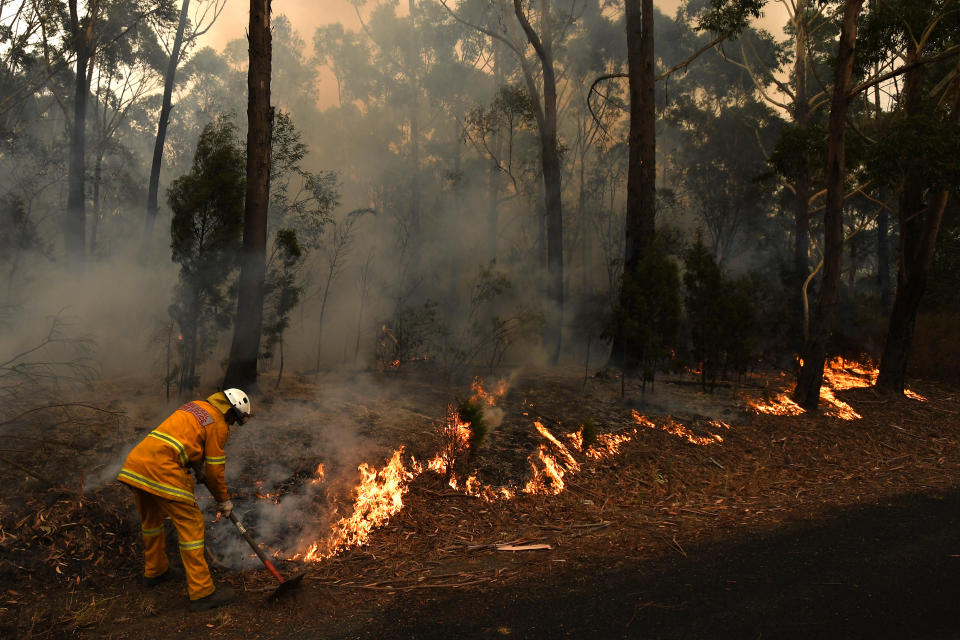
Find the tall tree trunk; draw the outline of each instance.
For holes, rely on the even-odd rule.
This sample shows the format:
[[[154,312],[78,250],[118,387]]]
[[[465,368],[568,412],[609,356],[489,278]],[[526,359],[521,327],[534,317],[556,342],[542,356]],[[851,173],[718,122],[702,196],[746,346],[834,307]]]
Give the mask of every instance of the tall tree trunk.
[[[625,233],[624,278],[635,268],[652,242],[655,232],[656,158],[655,121],[655,73],[653,10],[653,0],[626,0],[625,8],[630,109],[630,121],[628,139],[627,207]],[[612,345],[611,359],[625,367],[629,355],[626,344],[618,334]]]
[[[826,169],[827,189],[824,218],[824,266],[820,293],[809,337],[805,344],[803,361],[793,398],[801,406],[809,410],[817,408],[821,388],[827,347],[834,325],[842,264],[843,232],[843,192],[845,172],[845,125],[855,53],[857,23],[863,0],[846,0],[844,10],[829,122],[828,156]]]
[[[877,286],[879,293],[880,308],[886,313],[891,308],[890,262],[888,242],[889,228],[889,213],[886,206],[881,206],[877,219]],[[879,192],[879,198],[883,201],[884,193],[882,188]]]
[[[541,0],[541,37],[537,36],[521,6],[521,0],[514,0],[515,13],[530,43],[534,48],[540,61],[542,71],[543,99],[542,110],[537,108],[537,116],[541,147],[541,162],[543,174],[546,236],[547,245],[548,297],[555,307],[556,319],[546,324],[543,341],[551,352],[552,363],[558,362],[562,341],[563,311],[563,241],[561,184],[562,170],[557,142],[557,93],[555,73],[552,55],[552,36],[550,24],[550,0]],[[536,88],[529,73],[525,73],[532,97],[537,95]]]
[[[164,80],[164,87],[161,108],[159,116],[148,189],[148,198],[146,214],[144,238],[148,239],[151,235],[159,209],[158,200],[159,182],[163,153],[169,118],[172,107],[172,92],[175,85],[175,79],[176,71],[180,61],[181,50],[188,17],[190,0],[183,0],[178,26]]]
[[[923,202],[924,186],[921,176],[909,170],[906,176],[898,214],[900,223],[900,255],[896,293],[890,317],[888,331],[876,386],[902,395],[904,389],[907,365],[913,337],[916,317],[925,289],[935,251],[937,238],[949,196],[948,189],[941,189],[929,196],[929,202]],[[905,110],[908,117],[921,117],[924,81],[927,67],[919,66],[907,71],[905,79]],[[960,82],[954,80],[957,85],[952,106],[951,118],[954,124],[960,121]]]
[[[635,267],[652,241],[655,233],[655,182],[656,174],[655,151],[655,97],[653,11],[653,0],[626,0],[626,7],[630,115],[627,195],[626,238],[624,264],[626,272]]]
[[[809,247],[810,241],[809,232],[810,169],[808,163],[804,161],[802,170],[795,183],[796,194],[794,236],[794,275],[797,285],[797,290],[803,295],[801,288],[809,273]],[[807,57],[808,53],[807,16],[808,0],[800,0],[797,4],[795,12],[795,64],[794,71],[796,86],[796,94],[794,104],[794,121],[799,129],[806,131],[809,123],[809,108],[807,90]]]
[[[69,154],[67,211],[64,227],[65,250],[68,261],[76,266],[84,263],[86,242],[85,179],[85,135],[87,104],[89,85],[87,72],[91,56],[90,47],[90,33],[95,16],[88,16],[89,24],[81,28],[77,4],[77,0],[70,0],[69,7],[70,12],[71,34],[76,55],[75,66],[74,105]]]
[[[96,152],[93,180],[93,214],[91,222],[89,254],[94,257],[98,248],[98,239],[102,214],[102,206],[100,193],[102,180],[102,169],[104,150],[99,147]]]
[[[578,194],[577,211],[578,231],[581,253],[580,258],[581,284],[580,295],[585,301],[589,290],[589,227],[587,223],[586,208],[587,197],[586,190],[585,162],[587,155],[586,140],[584,140],[578,164]]]
[[[877,287],[879,292],[880,306],[884,312],[888,312],[891,307],[890,263],[888,242],[889,228],[889,213],[886,206],[881,206],[877,220]],[[874,106],[878,121],[883,117],[882,102],[879,84],[873,86],[874,96]],[[882,185],[878,192],[878,198],[881,202],[885,202],[885,195]],[[875,10],[877,0],[871,0],[871,10]],[[878,63],[874,69],[874,74],[879,76],[880,72]]]
[[[270,26],[271,0],[250,0],[249,37],[247,172],[244,230],[237,317],[224,386],[245,386],[249,391],[257,391],[257,368],[262,324],[266,262],[267,216],[269,197],[270,157],[273,112],[270,105],[271,64],[272,48]]]
[[[497,248],[499,220],[499,203],[501,183],[501,171],[499,165],[502,161],[503,143],[501,135],[495,135],[493,154],[495,158],[491,160],[488,172],[487,217],[487,236],[488,256],[491,261],[496,261],[498,254],[498,246]],[[493,63],[494,95],[499,92],[504,83],[503,74],[503,64],[501,60],[501,52],[496,41],[493,42]]]
[[[418,76],[419,72],[420,51],[415,28],[415,20],[416,4],[415,0],[408,0],[408,8],[410,23],[410,35],[409,39],[410,53],[407,63],[409,76],[408,80],[411,93],[410,100],[409,122],[410,126],[410,168],[411,172],[410,195],[411,234],[413,241],[413,250],[416,255],[421,238],[421,199],[420,176],[420,146],[419,97],[420,89]]]

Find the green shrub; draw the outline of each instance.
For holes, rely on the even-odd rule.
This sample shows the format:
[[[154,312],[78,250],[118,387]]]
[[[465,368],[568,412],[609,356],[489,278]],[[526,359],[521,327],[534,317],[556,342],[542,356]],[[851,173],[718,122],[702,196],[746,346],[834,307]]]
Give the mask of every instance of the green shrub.
[[[595,423],[591,417],[587,417],[583,422],[582,431],[582,446],[584,450],[586,449],[595,443],[597,439],[597,428]]]
[[[469,446],[471,458],[480,446],[488,431],[488,426],[484,419],[482,406],[478,403],[469,400],[465,400],[458,406],[458,413],[461,423],[467,424],[470,431]]]

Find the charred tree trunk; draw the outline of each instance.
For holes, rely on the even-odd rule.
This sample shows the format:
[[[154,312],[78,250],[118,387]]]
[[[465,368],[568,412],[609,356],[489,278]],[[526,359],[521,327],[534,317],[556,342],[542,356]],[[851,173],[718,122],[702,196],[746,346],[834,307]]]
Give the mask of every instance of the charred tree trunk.
[[[809,410],[817,408],[822,384],[827,345],[834,326],[842,264],[843,232],[843,194],[845,167],[845,121],[850,99],[850,89],[855,53],[857,23],[863,0],[847,0],[844,9],[829,121],[828,155],[826,172],[827,188],[824,218],[824,266],[820,293],[809,336],[804,347],[804,357],[794,394],[795,402]]]
[[[271,0],[250,0],[249,43],[247,166],[247,177],[243,243],[237,317],[224,386],[245,386],[249,392],[257,389],[257,370],[262,324],[266,262],[267,213],[269,198],[270,155],[273,113],[270,104],[270,93],[272,48],[270,26]]]
[[[407,64],[409,77],[410,101],[409,121],[410,131],[410,168],[412,172],[410,186],[410,212],[411,234],[413,241],[413,253],[416,258],[421,237],[421,198],[420,175],[420,143],[419,101],[420,87],[419,83],[420,63],[420,53],[415,24],[416,4],[415,0],[408,0],[408,8],[410,24],[410,31],[409,44],[410,48]]]
[[[180,57],[188,16],[190,0],[183,0],[178,26],[164,80],[164,87],[150,174],[144,238],[151,236],[159,209],[158,201],[159,181],[164,147],[170,113],[172,109],[172,93],[175,83],[176,71],[180,61]]]
[[[629,149],[627,191],[626,240],[624,264],[626,271],[635,267],[652,241],[655,231],[655,126],[653,0],[627,0],[626,6],[630,108]]]
[[[98,247],[98,239],[102,217],[101,189],[102,177],[102,169],[104,150],[101,145],[97,150],[94,168],[93,183],[93,214],[91,223],[89,250],[90,255],[95,258]]]
[[[653,0],[626,0],[625,6],[630,107],[630,125],[628,137],[629,154],[628,159],[627,203],[625,235],[624,278],[635,268],[652,242],[655,234],[656,163],[655,118],[655,71],[653,13]],[[625,368],[630,357],[623,339],[617,334],[612,345],[611,358]]]
[[[491,161],[488,171],[487,218],[487,236],[488,256],[491,261],[496,261],[498,252],[499,204],[501,184],[501,172],[500,165],[502,161],[503,143],[501,135],[496,135],[494,142],[494,157]],[[493,61],[494,94],[498,93],[504,83],[503,76],[503,65],[500,59],[501,53],[496,42],[494,42]]]
[[[903,395],[909,354],[911,349],[916,317],[932,264],[937,238],[950,192],[944,188],[933,193],[926,204],[923,199],[924,189],[921,176],[908,169],[899,208],[900,234],[900,255],[896,293],[891,313],[886,341],[876,386]],[[926,67],[918,66],[907,71],[905,79],[905,109],[907,117],[921,117],[923,93]],[[960,119],[960,81],[957,86],[952,105],[951,118],[955,125]]]
[[[797,178],[795,185],[796,194],[794,236],[794,276],[798,285],[798,291],[803,295],[801,288],[809,273],[809,205],[811,185],[809,162],[803,161],[801,173]],[[796,29],[795,64],[794,70],[796,86],[796,95],[794,103],[794,117],[797,127],[805,131],[809,123],[809,108],[806,83],[807,77],[807,43],[806,20],[807,0],[802,0],[797,3],[795,25]]]
[[[536,109],[541,148],[541,162],[543,174],[548,282],[547,288],[550,301],[554,304],[558,316],[556,321],[547,323],[544,335],[544,342],[551,351],[551,359],[555,364],[559,358],[562,339],[563,313],[563,240],[561,186],[562,170],[557,142],[557,88],[552,53],[552,36],[550,24],[550,0],[541,0],[542,38],[534,31],[521,5],[521,0],[514,0],[515,13],[530,43],[536,52],[542,69],[543,97],[542,109]],[[537,94],[531,75],[525,74],[532,97]]]
[[[888,312],[891,307],[890,261],[888,244],[889,228],[889,213],[886,206],[881,206],[877,220],[877,287],[879,292],[880,306],[884,312]],[[877,120],[883,117],[882,102],[879,85],[874,85],[874,103]],[[884,190],[881,186],[878,197],[881,201],[885,202]],[[879,64],[874,69],[875,75],[879,75]],[[875,7],[876,0],[872,0],[871,9]]]
[[[890,261],[888,244],[889,230],[889,213],[886,206],[882,206],[878,214],[877,223],[877,286],[879,293],[880,308],[885,312],[889,310],[891,306]],[[883,191],[880,191],[880,199],[883,200]]]
[[[68,192],[66,217],[64,224],[65,251],[68,261],[76,265],[82,265],[84,261],[86,242],[85,178],[85,137],[87,102],[89,90],[88,69],[91,58],[91,37],[94,15],[88,16],[88,24],[81,26],[77,0],[70,0],[69,4],[71,35],[76,56],[75,65],[74,100],[68,168]]]

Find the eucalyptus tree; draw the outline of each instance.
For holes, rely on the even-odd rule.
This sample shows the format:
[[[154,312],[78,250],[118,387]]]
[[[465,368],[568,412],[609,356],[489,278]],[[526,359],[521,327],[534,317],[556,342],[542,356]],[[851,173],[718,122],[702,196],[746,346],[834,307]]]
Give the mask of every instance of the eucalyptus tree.
[[[673,177],[678,195],[700,218],[706,230],[713,253],[720,264],[728,262],[750,248],[766,223],[771,202],[770,183],[761,179],[768,169],[762,150],[763,143],[769,145],[775,138],[778,122],[776,114],[765,106],[755,101],[750,93],[744,93],[736,100],[712,95],[709,104],[697,105],[688,94],[673,103],[666,116],[669,122],[676,123],[681,146],[674,152],[677,169]]]
[[[797,404],[808,409],[816,408],[819,400],[828,341],[834,326],[842,263],[846,120],[850,101],[855,58],[858,21],[864,0],[845,0],[832,93],[828,133],[828,148],[826,172],[826,195],[824,217],[824,267],[820,291],[809,335],[804,345],[802,365],[793,394]]]
[[[661,111],[662,133],[669,146],[662,152],[664,181],[674,189],[673,195],[696,215],[718,262],[727,262],[752,247],[767,221],[771,200],[771,184],[765,178],[769,171],[764,153],[772,146],[782,125],[777,113],[758,100],[751,77],[742,69],[727,63],[723,51],[716,50],[703,53],[688,72],[664,78],[657,98],[664,105]],[[683,5],[672,26],[676,39],[689,51],[707,45],[714,36],[686,26],[692,24],[691,4]],[[746,39],[755,37],[756,29],[745,27],[735,40],[726,40],[724,47],[737,47]],[[767,60],[775,58],[777,51],[768,41],[761,40],[761,54]],[[685,56],[681,51],[671,52],[670,60]]]
[[[269,199],[271,143],[272,124],[274,115],[270,100],[270,88],[272,63],[271,26],[271,0],[251,0],[248,36],[249,44],[246,175],[246,193],[244,201],[244,228],[236,322],[223,386],[242,386],[256,390],[265,292],[267,227]]]
[[[950,192],[956,190],[960,173],[960,128],[960,79],[957,72],[960,55],[960,2],[954,0],[877,2],[866,21],[863,40],[868,62],[894,58],[900,63],[887,75],[903,72],[902,94],[879,142],[876,158],[897,190],[900,237],[897,285],[877,383],[878,387],[902,394],[918,309],[925,290]]]
[[[606,99],[596,105],[595,112],[588,107],[591,81],[594,77],[619,66],[626,54],[624,41],[620,36],[624,28],[616,16],[607,15],[601,2],[586,2],[575,30],[563,47],[562,56],[564,67],[562,77],[568,97],[561,104],[561,130],[565,135],[568,152],[564,154],[565,165],[564,180],[575,194],[572,224],[565,225],[569,235],[566,247],[572,259],[567,261],[570,267],[576,267],[574,260],[579,258],[581,296],[589,297],[593,286],[595,257],[593,218],[601,202],[590,202],[607,186],[596,184],[601,175],[592,170],[616,141],[610,130],[622,122],[624,98],[621,85],[611,85],[606,88]],[[573,279],[568,277],[568,290]]]
[[[198,0],[194,7],[192,20],[190,10],[190,0],[182,0],[176,27],[172,35],[172,42],[166,37],[163,43],[165,47],[169,46],[169,55],[163,79],[163,94],[157,124],[150,175],[148,185],[145,230],[145,237],[150,236],[158,211],[159,180],[170,115],[177,70],[193,44],[211,28],[224,8],[226,0]]]
[[[173,181],[168,192],[169,203],[172,210],[171,237],[172,260],[181,266],[174,302],[170,305],[169,313],[180,329],[178,384],[181,394],[194,389],[199,381],[198,362],[215,341],[217,330],[228,326],[231,318],[228,292],[236,267],[244,221],[244,154],[235,125],[222,118],[206,125],[199,139],[190,172]]]
[[[770,159],[790,195],[793,205],[792,246],[793,251],[791,287],[799,292],[810,272],[811,202],[823,180],[821,168],[825,154],[824,142],[830,72],[839,25],[829,5],[812,0],[793,0],[782,3],[787,12],[788,20],[784,30],[789,39],[781,46],[774,44],[771,34],[749,31],[739,40],[736,52],[725,56],[727,60],[747,72],[762,99],[789,119],[775,147],[771,150]]]
[[[696,2],[697,11],[688,12],[690,16],[696,16],[696,29],[714,34],[713,39],[696,50],[684,61],[657,75],[654,8],[652,0],[626,0],[625,7],[627,50],[626,74],[630,87],[630,127],[628,137],[629,156],[625,237],[624,272],[624,290],[630,288],[628,280],[637,276],[633,272],[647,248],[654,241],[656,213],[656,126],[655,83],[658,78],[666,78],[679,69],[684,69],[698,57],[744,29],[751,18],[757,18],[766,0],[710,0],[709,4]],[[625,364],[631,359],[623,340],[615,332],[611,357]],[[620,303],[620,307],[628,307],[624,297]],[[622,74],[607,74],[607,77],[622,76]]]
[[[66,10],[59,4],[51,18],[57,22],[50,25],[54,32],[44,29],[42,45],[45,59],[50,63],[62,58],[73,57],[73,70],[72,107],[68,108],[65,100],[58,96],[69,121],[70,137],[68,175],[68,191],[64,231],[65,248],[68,259],[75,264],[83,264],[86,248],[86,140],[87,110],[91,81],[99,50],[115,45],[140,30],[150,30],[148,17],[158,21],[170,21],[173,16],[171,0],[88,0],[83,4],[78,0],[68,0]]]
[[[554,49],[567,36],[569,25],[578,17],[566,2],[553,3],[549,0],[530,2],[498,0],[488,6],[491,12],[481,21],[471,21],[448,7],[457,20],[467,24],[501,43],[517,57],[528,94],[533,102],[540,144],[540,166],[543,176],[546,246],[547,298],[554,308],[553,320],[545,324],[543,339],[554,363],[558,360],[561,346],[564,303],[564,290],[562,172],[558,132],[557,68]]]
[[[239,125],[244,115],[245,95],[245,73],[231,64],[227,56],[207,47],[198,50],[184,62],[178,71],[178,75],[181,79],[175,88],[175,108],[171,110],[163,156],[165,169],[175,176],[189,170],[191,159],[191,152],[202,129],[220,115],[229,114]],[[151,130],[157,124],[152,113],[150,118],[143,121],[140,126]]]

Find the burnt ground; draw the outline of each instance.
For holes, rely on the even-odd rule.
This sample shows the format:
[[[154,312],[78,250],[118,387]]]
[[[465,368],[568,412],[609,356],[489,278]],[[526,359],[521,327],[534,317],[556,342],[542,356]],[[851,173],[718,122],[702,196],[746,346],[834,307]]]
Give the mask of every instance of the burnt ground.
[[[154,424],[162,409],[135,411],[111,402],[128,382],[112,381],[95,395],[111,413],[81,414],[86,423],[35,425],[34,433],[62,444],[38,447],[38,462],[22,468],[0,464],[0,636],[24,638],[278,637],[345,638],[593,638],[958,638],[960,631],[956,602],[960,589],[960,398],[955,388],[920,381],[914,386],[928,401],[884,397],[867,388],[836,392],[863,417],[849,422],[828,415],[774,416],[747,411],[744,396],[770,396],[777,388],[757,376],[744,388],[702,393],[689,380],[677,379],[644,396],[630,385],[621,400],[618,380],[556,374],[517,376],[499,403],[505,415],[472,462],[486,483],[522,483],[528,455],[544,442],[530,424],[537,417],[560,438],[589,417],[602,433],[635,433],[616,456],[596,461],[574,450],[581,471],[565,475],[566,489],[558,495],[528,495],[491,503],[457,493],[431,472],[417,477],[404,499],[405,508],[361,546],[314,565],[280,562],[286,575],[308,570],[300,590],[276,603],[266,602],[276,583],[254,564],[215,567],[215,580],[229,582],[241,593],[237,604],[207,613],[188,613],[183,585],[170,583],[148,591],[139,585],[138,523],[125,491],[112,483],[97,487],[92,477],[109,475],[109,463]],[[421,459],[430,455],[445,402],[469,394],[467,387],[439,387],[422,376],[396,376],[371,386],[343,380],[293,381],[268,401],[261,417],[276,433],[268,440],[255,431],[231,444],[244,463],[231,480],[242,512],[252,513],[256,498],[249,489],[261,468],[282,457],[284,472],[268,482],[279,492],[296,492],[321,455],[327,466],[349,468],[343,435],[316,437],[317,425],[334,425],[362,437],[349,447],[379,466],[400,443]],[[721,434],[723,441],[699,446],[678,434],[677,424],[698,436]],[[211,552],[219,553],[231,531],[209,525]],[[549,544],[549,549],[504,551],[495,544]],[[267,528],[253,523],[254,535],[276,545]],[[633,409],[652,420],[656,427],[637,426]],[[710,418],[723,420],[730,428],[710,426]]]

